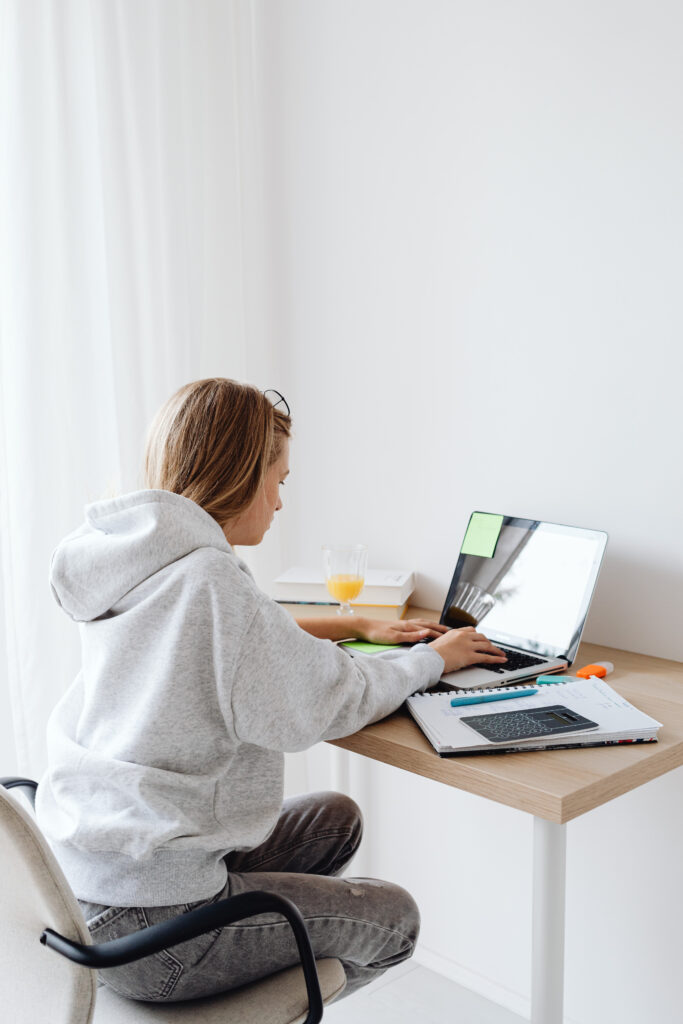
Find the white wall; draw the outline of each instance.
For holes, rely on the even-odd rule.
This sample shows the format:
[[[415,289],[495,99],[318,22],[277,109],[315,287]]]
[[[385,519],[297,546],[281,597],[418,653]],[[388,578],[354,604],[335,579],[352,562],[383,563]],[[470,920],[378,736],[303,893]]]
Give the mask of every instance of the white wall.
[[[679,621],[682,559],[679,524],[683,495],[678,441],[683,315],[680,280],[683,239],[683,12],[677,3],[420,0],[256,0],[254,34],[263,133],[273,321],[284,362],[279,387],[292,405],[296,436],[278,532],[283,564],[317,563],[322,542],[364,539],[376,567],[409,566],[419,570],[418,601],[440,608],[470,510],[480,508],[608,530],[611,538],[585,638],[619,647],[683,660]],[[361,798],[369,820],[364,865],[411,888],[423,908],[422,957],[520,1012],[528,1006],[530,818],[378,765],[367,766]],[[683,988],[674,960],[683,895],[680,861],[683,827],[677,814],[683,785],[681,770],[574,822],[568,829],[567,1012],[579,1024],[678,1019]]]

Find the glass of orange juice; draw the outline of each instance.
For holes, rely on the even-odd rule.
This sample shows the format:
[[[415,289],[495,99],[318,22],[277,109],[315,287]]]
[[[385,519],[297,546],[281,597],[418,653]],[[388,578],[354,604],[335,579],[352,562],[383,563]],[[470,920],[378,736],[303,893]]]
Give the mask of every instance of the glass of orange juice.
[[[359,596],[363,588],[367,562],[367,545],[330,545],[323,547],[323,562],[326,585],[331,596],[340,603],[337,614],[353,614],[350,602]]]

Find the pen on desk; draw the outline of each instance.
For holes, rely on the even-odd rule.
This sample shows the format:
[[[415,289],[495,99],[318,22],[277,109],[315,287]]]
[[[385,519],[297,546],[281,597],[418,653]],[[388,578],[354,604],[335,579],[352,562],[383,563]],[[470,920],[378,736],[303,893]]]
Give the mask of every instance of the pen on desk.
[[[520,698],[533,695],[539,692],[536,688],[522,691],[510,691],[487,695],[464,697],[453,697],[450,702],[451,706],[456,707],[502,700],[509,699]]]
[[[339,601],[294,601],[283,599],[275,599],[277,603],[292,605],[325,606],[339,606]]]

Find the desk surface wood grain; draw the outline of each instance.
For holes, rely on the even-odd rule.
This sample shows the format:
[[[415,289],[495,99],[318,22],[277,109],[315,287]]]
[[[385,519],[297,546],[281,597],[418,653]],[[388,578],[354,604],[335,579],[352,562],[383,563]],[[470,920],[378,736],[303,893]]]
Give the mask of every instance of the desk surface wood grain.
[[[404,708],[353,735],[333,742],[335,746],[562,824],[683,764],[683,664],[587,643],[581,645],[574,667],[609,659],[616,667],[607,679],[610,685],[638,708],[664,724],[656,743],[508,754],[440,757]],[[410,614],[433,617],[436,613],[414,608]]]

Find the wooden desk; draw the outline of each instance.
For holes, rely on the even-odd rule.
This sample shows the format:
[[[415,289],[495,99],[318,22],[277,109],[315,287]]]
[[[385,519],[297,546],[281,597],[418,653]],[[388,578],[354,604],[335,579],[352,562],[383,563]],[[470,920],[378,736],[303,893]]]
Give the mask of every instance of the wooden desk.
[[[656,744],[549,751],[520,754],[440,757],[404,708],[355,734],[332,742],[337,746],[527,812],[549,821],[562,824],[683,764],[683,664],[590,644],[581,644],[575,666],[606,660],[614,662],[615,670],[608,679],[609,684],[641,710],[664,723]]]
[[[338,747],[530,813],[534,816],[532,963],[532,1024],[562,1024],[563,1014],[566,822],[683,764],[683,664],[590,644],[581,644],[575,666],[606,660],[616,665],[607,682],[641,710],[663,723],[658,742],[649,744],[469,757],[439,757],[405,708],[351,736],[333,742]],[[413,608],[409,614],[438,619],[438,613]]]

